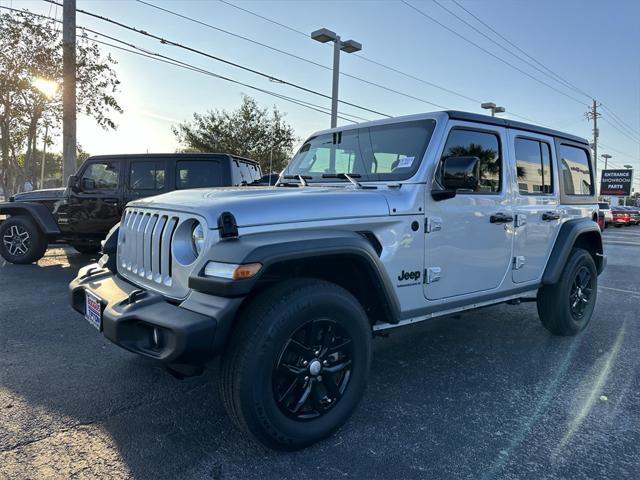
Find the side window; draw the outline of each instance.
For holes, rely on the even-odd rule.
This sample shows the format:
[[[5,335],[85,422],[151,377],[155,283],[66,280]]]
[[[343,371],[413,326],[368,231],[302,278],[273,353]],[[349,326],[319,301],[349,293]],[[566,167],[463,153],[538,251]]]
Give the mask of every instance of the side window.
[[[550,146],[545,142],[530,139],[520,138],[515,138],[515,148],[516,164],[519,192],[521,195],[542,194],[548,194],[553,192]]]
[[[201,160],[197,161],[180,161],[176,162],[176,189],[185,189],[221,186],[221,181],[220,162],[213,160]]]
[[[131,164],[129,182],[129,188],[136,190],[163,190],[165,183],[165,170],[161,163],[153,161],[132,161]]]
[[[81,184],[82,190],[117,190],[119,183],[119,162],[95,162],[88,165],[82,176]]]
[[[472,156],[480,158],[479,186],[477,191],[472,193],[497,193],[501,191],[502,165],[502,160],[500,152],[500,143],[497,134],[467,129],[455,128],[450,131],[443,153],[441,161],[448,157],[459,157]]]
[[[232,164],[237,170],[240,176],[240,183],[244,183],[249,184],[260,179],[260,176],[258,168],[255,164],[239,160],[234,159]]]
[[[569,195],[593,195],[593,190],[591,168],[588,152],[582,148],[561,144],[559,150],[560,158],[559,163],[561,180],[565,193]]]

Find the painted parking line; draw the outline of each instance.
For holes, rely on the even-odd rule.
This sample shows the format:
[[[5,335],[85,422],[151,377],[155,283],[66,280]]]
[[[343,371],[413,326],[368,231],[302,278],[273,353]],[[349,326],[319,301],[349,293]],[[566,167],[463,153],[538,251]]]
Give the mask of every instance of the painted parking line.
[[[640,297],[640,291],[627,290],[623,289],[614,288],[612,287],[598,286],[598,289],[608,290],[617,292],[629,294]]]

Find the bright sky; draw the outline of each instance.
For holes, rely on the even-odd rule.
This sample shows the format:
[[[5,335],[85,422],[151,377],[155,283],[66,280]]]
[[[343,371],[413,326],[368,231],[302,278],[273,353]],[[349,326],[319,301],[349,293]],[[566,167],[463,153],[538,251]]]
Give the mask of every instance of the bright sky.
[[[591,126],[584,115],[591,103],[590,98],[540,73],[500,48],[430,0],[406,0],[455,32],[570,96],[563,95],[503,63],[399,1],[337,1],[229,0],[237,5],[305,33],[325,26],[347,39],[353,38],[363,44],[363,56],[408,74],[468,96],[470,100],[421,83],[348,54],[341,55],[341,71],[451,109],[481,112],[479,101],[492,101],[506,107],[508,119],[515,113],[548,126],[591,138]],[[633,0],[602,1],[592,0],[539,1],[457,0],[458,3],[556,74],[608,107],[601,109],[599,153],[610,153],[615,167],[630,163],[640,169],[640,41],[640,2]],[[117,118],[118,130],[106,133],[84,118],[79,119],[78,141],[92,154],[174,151],[178,147],[170,126],[208,109],[233,109],[240,103],[242,92],[251,95],[264,105],[278,105],[301,138],[329,126],[329,116],[250,89],[104,46],[118,62],[117,71],[123,86],[118,98],[125,113]],[[325,94],[331,94],[331,71],[133,1],[76,0],[76,6]],[[332,59],[331,49],[299,34],[264,20],[219,1],[189,1],[149,0],[149,2],[329,67]],[[79,13],[77,23],[228,77],[329,108],[330,101],[157,41]],[[340,85],[340,98],[393,116],[441,109],[343,76]],[[40,1],[0,0],[0,4],[61,17],[61,8]],[[451,0],[437,0],[442,5],[502,44],[513,49]],[[343,105],[339,110],[369,119],[380,118],[374,114]]]

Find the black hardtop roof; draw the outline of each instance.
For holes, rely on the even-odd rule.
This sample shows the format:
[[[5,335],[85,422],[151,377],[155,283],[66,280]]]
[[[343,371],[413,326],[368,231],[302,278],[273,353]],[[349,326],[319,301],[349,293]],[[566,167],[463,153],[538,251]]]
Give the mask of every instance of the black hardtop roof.
[[[590,143],[584,138],[567,133],[527,123],[490,116],[460,111],[445,111],[450,119],[460,120],[488,124],[532,132],[560,138],[587,145]]]
[[[221,158],[221,157],[245,161],[257,165],[260,163],[254,160],[236,155],[225,153],[211,153],[189,152],[183,153],[143,153],[133,154],[93,155],[88,158],[95,159],[123,159],[132,158],[136,159],[145,158],[186,158],[196,160],[201,159],[203,160],[209,158]]]

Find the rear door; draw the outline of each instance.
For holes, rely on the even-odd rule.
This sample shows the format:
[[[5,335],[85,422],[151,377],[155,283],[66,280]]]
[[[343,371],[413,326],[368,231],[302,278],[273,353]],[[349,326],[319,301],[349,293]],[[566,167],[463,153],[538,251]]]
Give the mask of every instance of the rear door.
[[[131,159],[128,164],[125,196],[127,202],[141,198],[160,194],[167,191],[168,185],[166,171],[166,160],[162,158],[151,158]]]
[[[496,289],[501,286],[510,267],[512,244],[512,221],[510,176],[507,168],[504,147],[507,143],[506,130],[502,127],[461,122],[451,122],[439,158],[440,166],[446,157],[474,156],[480,158],[479,187],[474,191],[458,190],[456,197],[435,202],[429,193],[426,198],[428,230],[425,244],[426,274],[424,292],[427,299],[434,300]],[[433,187],[442,186],[437,167]]]
[[[542,135],[514,130],[509,130],[510,157],[515,160],[508,165],[516,182],[514,201],[515,222],[514,227],[514,252],[512,276],[514,283],[522,283],[538,279],[542,274],[559,228],[561,221],[561,215],[558,209],[559,205],[558,181],[555,172],[556,159],[553,138]]]

